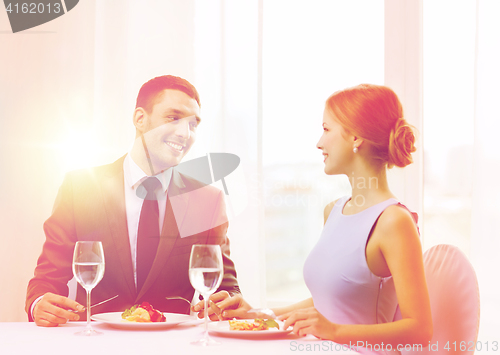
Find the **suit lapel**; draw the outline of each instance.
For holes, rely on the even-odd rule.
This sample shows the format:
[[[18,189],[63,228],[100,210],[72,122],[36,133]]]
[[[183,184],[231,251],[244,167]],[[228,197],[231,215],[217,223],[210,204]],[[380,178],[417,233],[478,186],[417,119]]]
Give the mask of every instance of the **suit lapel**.
[[[182,226],[183,221],[186,214],[189,200],[189,193],[183,193],[185,185],[179,173],[174,169],[171,182],[167,192],[167,200],[164,219],[159,243],[157,253],[149,274],[144,283],[142,288],[137,295],[136,302],[143,296],[154,283],[166,263],[179,235],[179,231],[178,226]]]
[[[126,213],[126,209],[124,191],[124,181],[123,164],[124,156],[110,166],[109,173],[104,176],[101,183],[106,214],[110,229],[111,234],[116,248],[115,252],[118,254],[128,289],[131,295],[136,295],[134,276],[133,278],[133,268],[130,247]]]

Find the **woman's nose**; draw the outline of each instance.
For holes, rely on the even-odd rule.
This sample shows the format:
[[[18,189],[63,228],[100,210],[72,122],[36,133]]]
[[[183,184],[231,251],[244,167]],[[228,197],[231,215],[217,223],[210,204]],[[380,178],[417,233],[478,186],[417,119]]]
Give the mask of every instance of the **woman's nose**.
[[[317,143],[316,146],[318,149],[322,149],[322,139],[320,138]]]

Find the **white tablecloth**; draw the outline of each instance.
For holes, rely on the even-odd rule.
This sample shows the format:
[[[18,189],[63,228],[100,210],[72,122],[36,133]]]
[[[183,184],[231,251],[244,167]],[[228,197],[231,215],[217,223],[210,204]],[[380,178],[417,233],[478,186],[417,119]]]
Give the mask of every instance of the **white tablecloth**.
[[[272,339],[243,339],[210,335],[222,344],[218,346],[208,347],[193,346],[190,342],[199,338],[203,335],[203,324],[182,324],[172,328],[157,330],[143,330],[145,331],[115,329],[103,324],[92,322],[94,328],[104,333],[103,335],[91,337],[76,336],[74,333],[85,328],[85,322],[73,322],[53,328],[38,327],[34,323],[20,322],[0,322],[0,355],[7,355],[84,355],[116,355],[139,354],[151,355],[162,354],[176,355],[189,354],[245,355],[290,354],[317,352],[327,354],[356,354],[356,352],[344,350],[336,351],[334,343],[317,339],[313,336],[299,337],[288,335]]]

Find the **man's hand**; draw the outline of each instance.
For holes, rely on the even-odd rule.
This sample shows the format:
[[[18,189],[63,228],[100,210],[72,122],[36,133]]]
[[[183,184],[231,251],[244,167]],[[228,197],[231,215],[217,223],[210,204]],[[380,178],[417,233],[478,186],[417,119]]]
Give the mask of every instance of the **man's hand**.
[[[252,308],[243,298],[239,293],[231,297],[227,291],[221,291],[210,296],[209,300],[208,315],[211,320],[220,320],[236,318],[249,318],[247,311]],[[204,301],[201,301],[192,307],[193,312],[198,312],[198,318],[204,318]]]
[[[66,297],[50,293],[46,293],[35,306],[33,310],[33,317],[35,322],[38,326],[53,327],[66,323],[69,320],[79,320],[79,315],[75,313],[68,311],[68,309],[74,310],[80,312],[84,311],[85,309],[82,305],[77,302]]]
[[[223,319],[220,318],[221,314],[221,310],[218,303],[226,299],[230,299],[231,297],[227,291],[221,291],[210,295],[208,303],[208,318],[214,321]],[[196,304],[191,308],[193,312],[198,312],[198,318],[204,318],[204,299]]]

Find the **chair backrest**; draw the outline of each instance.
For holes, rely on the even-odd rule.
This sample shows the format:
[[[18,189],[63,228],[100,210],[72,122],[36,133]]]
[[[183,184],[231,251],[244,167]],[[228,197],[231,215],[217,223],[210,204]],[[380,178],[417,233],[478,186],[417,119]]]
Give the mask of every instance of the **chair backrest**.
[[[476,275],[472,266],[465,255],[456,246],[441,244],[432,247],[423,254],[424,266],[430,300],[433,323],[433,337],[430,345],[423,347],[423,351],[401,351],[402,354],[419,354],[448,355],[453,354],[470,355],[474,353],[479,327],[480,311],[479,290]],[[401,319],[401,315],[398,309],[394,320]]]

